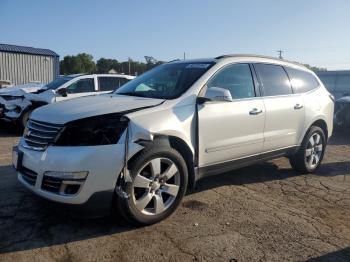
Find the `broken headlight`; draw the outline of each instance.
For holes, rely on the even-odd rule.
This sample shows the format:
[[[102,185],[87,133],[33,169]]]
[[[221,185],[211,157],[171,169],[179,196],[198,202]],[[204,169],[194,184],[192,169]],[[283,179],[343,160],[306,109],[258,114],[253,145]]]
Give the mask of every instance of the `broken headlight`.
[[[125,117],[119,114],[109,114],[101,116],[91,117],[71,122],[66,125],[63,130],[55,144],[55,145],[60,146],[90,146],[101,145],[116,144],[127,127],[129,120]]]

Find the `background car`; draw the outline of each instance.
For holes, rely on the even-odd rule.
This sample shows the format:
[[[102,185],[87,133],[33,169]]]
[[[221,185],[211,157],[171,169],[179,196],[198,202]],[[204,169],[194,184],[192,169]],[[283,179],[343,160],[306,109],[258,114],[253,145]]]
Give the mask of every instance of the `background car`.
[[[337,100],[335,106],[335,110],[334,123],[337,128],[350,128],[350,96],[345,96],[347,97],[343,97]]]
[[[39,85],[31,86],[26,85],[17,87],[4,89],[0,94],[0,118],[13,122],[22,127],[24,127],[32,111],[41,106],[56,102],[84,96],[85,96],[110,92],[117,89],[130,80],[134,78],[134,76],[118,74],[88,74],[84,75],[79,74],[75,75],[69,75],[60,77],[48,84],[44,86]]]

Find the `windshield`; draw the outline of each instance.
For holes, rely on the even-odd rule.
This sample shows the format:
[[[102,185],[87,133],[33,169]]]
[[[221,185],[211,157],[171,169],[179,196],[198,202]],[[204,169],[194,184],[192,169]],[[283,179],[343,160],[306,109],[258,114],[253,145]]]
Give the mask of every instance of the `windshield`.
[[[149,71],[135,79],[125,84],[113,93],[124,95],[136,96],[153,98],[168,99],[173,99],[178,97],[190,88],[192,84],[200,78],[213,64],[212,62],[204,63],[187,63],[172,63],[159,66]]]
[[[73,79],[73,77],[63,76],[64,77],[60,77],[49,83],[43,88],[48,89],[52,89],[52,90],[56,89],[72,79]]]

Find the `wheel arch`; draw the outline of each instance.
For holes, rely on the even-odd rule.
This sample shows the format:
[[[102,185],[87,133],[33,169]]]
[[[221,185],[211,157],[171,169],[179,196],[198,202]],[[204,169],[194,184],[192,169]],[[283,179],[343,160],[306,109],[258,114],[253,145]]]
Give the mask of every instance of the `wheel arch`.
[[[143,146],[145,148],[152,145],[170,147],[178,151],[183,157],[186,163],[187,168],[188,172],[188,188],[194,188],[196,179],[195,180],[194,156],[193,152],[184,140],[180,138],[175,136],[159,135],[155,135],[152,141],[140,141],[139,144]],[[137,157],[142,151],[144,149],[142,149],[131,157],[132,158],[128,159],[128,163],[133,161],[133,159]]]
[[[325,120],[323,119],[316,119],[318,120],[314,120],[308,127],[308,128],[304,134],[303,138],[304,138],[306,134],[307,135],[309,131],[312,126],[316,126],[322,129],[324,133],[327,140],[328,140],[328,126]]]

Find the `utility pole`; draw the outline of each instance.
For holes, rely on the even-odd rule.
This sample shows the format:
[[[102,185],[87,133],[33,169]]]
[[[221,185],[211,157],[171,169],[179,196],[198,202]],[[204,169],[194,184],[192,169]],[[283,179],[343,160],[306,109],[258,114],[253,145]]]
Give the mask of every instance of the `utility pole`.
[[[130,64],[131,60],[129,56],[128,58],[128,63],[129,75],[131,75],[131,62]]]
[[[183,60],[186,60],[186,53],[184,51],[183,56]]]
[[[281,50],[276,51],[279,53],[279,59],[283,59],[282,54],[282,53],[285,51]]]

